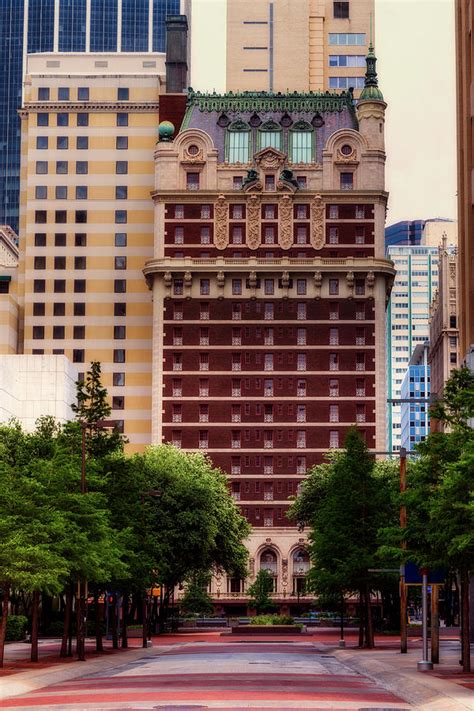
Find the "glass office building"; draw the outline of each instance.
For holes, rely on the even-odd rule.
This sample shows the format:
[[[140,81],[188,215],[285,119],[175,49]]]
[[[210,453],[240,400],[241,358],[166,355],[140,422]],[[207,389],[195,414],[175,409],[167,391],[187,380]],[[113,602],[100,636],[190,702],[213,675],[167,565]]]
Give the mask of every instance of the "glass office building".
[[[430,385],[430,368],[428,360],[429,341],[417,345],[410,360],[401,388],[401,399],[414,402],[401,402],[401,446],[409,452],[414,450],[415,446],[426,438],[430,432],[429,411]]]
[[[22,84],[26,53],[49,52],[164,52],[166,39],[166,16],[181,14],[184,3],[179,0],[84,0],[0,0],[0,55],[2,63],[0,80],[0,224],[9,224],[17,233],[19,218],[20,155],[20,120],[18,114],[22,100]]]

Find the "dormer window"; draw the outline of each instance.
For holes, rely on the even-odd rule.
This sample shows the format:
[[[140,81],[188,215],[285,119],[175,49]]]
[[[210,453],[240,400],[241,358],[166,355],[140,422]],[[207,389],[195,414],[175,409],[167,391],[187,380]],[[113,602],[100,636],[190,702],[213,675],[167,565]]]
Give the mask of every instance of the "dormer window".
[[[229,127],[227,131],[227,159],[228,163],[248,163],[250,156],[250,139],[251,135],[250,131],[250,127],[246,122],[239,120],[235,120]]]
[[[310,124],[304,121],[297,121],[292,127],[289,133],[290,137],[290,159],[292,163],[311,163],[313,160],[313,140],[314,132]]]
[[[258,151],[268,147],[272,147],[278,150],[282,150],[282,130],[280,125],[273,121],[267,121],[261,125],[258,131]]]

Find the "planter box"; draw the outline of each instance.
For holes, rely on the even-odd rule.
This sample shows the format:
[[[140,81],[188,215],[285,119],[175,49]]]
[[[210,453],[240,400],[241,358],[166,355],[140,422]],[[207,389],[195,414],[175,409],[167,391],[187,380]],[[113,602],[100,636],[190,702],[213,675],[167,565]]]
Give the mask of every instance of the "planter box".
[[[289,635],[300,634],[302,630],[301,626],[291,625],[257,625],[247,624],[249,625],[237,626],[232,627],[232,634],[251,635],[272,635],[270,634],[283,635],[287,634]]]

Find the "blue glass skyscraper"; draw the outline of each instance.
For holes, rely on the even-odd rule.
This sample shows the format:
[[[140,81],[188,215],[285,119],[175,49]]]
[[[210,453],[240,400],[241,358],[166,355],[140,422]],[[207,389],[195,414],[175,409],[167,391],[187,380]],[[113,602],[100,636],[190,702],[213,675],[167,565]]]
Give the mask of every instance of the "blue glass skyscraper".
[[[166,16],[180,14],[182,0],[93,0],[58,0],[0,0],[0,57],[2,70],[0,74],[0,224],[8,224],[18,233],[19,213],[20,164],[20,121],[18,113],[21,106],[23,76],[26,53],[51,52],[164,52],[166,40]]]

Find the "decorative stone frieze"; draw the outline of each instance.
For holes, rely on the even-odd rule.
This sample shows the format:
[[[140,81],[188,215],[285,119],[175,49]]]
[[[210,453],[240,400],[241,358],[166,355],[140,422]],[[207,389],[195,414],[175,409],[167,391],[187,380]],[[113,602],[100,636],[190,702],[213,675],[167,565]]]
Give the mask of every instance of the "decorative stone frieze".
[[[251,195],[248,199],[247,204],[247,245],[250,249],[254,250],[258,249],[261,243],[261,200],[259,196],[255,195]]]
[[[279,245],[285,250],[290,249],[293,244],[293,199],[288,195],[283,195],[279,201],[279,239],[278,237]]]
[[[325,206],[320,195],[316,195],[311,204],[311,234],[310,238],[311,244],[315,249],[321,249],[325,243]]]
[[[222,250],[228,246],[229,242],[229,229],[228,225],[229,219],[229,205],[224,195],[219,195],[214,206],[214,243],[217,249]]]

